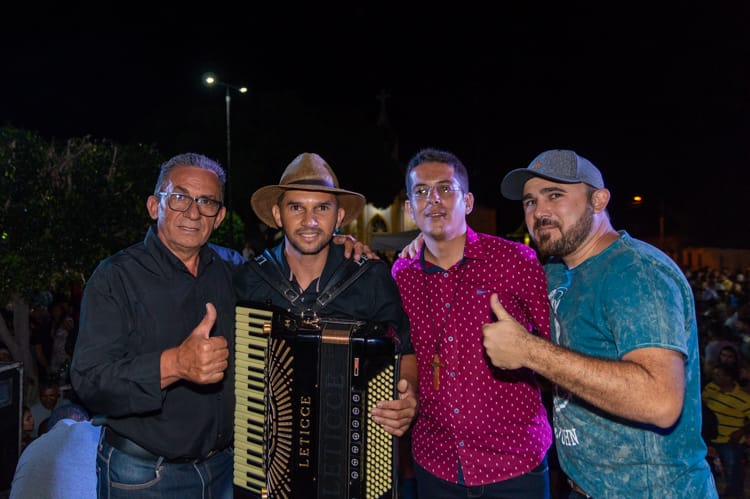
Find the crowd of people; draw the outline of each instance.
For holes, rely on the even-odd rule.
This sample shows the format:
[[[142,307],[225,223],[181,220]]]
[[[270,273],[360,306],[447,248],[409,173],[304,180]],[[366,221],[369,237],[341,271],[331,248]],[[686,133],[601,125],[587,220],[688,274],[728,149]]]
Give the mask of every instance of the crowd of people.
[[[696,299],[702,354],[702,399],[704,406],[704,418],[705,438],[708,444],[708,459],[714,474],[724,486],[723,490],[726,497],[747,497],[745,476],[750,466],[750,284],[745,278],[749,269],[725,269],[708,269],[686,270],[686,275],[693,288]]]
[[[628,497],[744,497],[744,472],[750,462],[750,286],[744,269],[681,269],[659,250],[611,227],[606,209],[610,195],[599,169],[571,150],[548,150],[502,179],[501,193],[519,202],[535,247],[472,231],[465,221],[473,206],[466,167],[451,152],[425,148],[411,159],[406,173],[407,211],[422,232],[391,267],[393,295],[369,297],[369,284],[329,307],[339,313],[354,310],[371,318],[401,294],[389,318],[405,350],[398,400],[381,402],[371,416],[390,433],[414,445],[407,479],[416,478],[416,493],[433,498],[483,493],[490,497],[618,497],[626,491]],[[285,306],[289,305],[238,252],[210,244],[208,238],[224,219],[224,172],[215,161],[190,152],[164,162],[146,208],[154,221],[144,240],[103,261],[88,282],[80,304],[75,296],[33,304],[30,315],[32,349],[40,377],[39,396],[24,408],[22,457],[17,478],[27,480],[34,461],[86,440],[91,464],[87,493],[114,497],[149,497],[205,491],[216,497],[232,497],[232,383],[226,383],[232,345],[234,302],[258,293]],[[314,303],[335,263],[368,250],[334,245],[334,234],[362,208],[364,196],[340,188],[331,168],[318,155],[304,154],[290,164],[278,184],[257,191],[252,206],[265,223],[283,230],[285,237],[272,252],[282,272],[308,303]],[[55,432],[47,452],[42,451],[43,435]],[[72,437],[73,421],[88,425]],[[92,415],[107,415],[92,426]]]

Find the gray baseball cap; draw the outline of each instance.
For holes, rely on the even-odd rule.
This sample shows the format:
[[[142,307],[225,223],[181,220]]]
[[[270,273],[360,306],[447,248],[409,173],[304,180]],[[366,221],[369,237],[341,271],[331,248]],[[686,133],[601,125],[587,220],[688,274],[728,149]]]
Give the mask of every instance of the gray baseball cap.
[[[540,177],[560,183],[585,183],[597,188],[604,188],[604,182],[600,171],[588,160],[578,155],[573,150],[549,150],[540,154],[531,162],[527,168],[520,168],[508,172],[503,179],[501,185],[501,192],[504,197],[511,200],[521,200],[523,196],[523,188],[526,181],[533,177]]]

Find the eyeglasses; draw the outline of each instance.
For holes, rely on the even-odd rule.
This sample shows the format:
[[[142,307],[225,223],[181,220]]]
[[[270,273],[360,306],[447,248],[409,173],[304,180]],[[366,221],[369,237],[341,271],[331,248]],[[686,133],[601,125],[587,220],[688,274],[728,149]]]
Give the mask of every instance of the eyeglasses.
[[[412,198],[419,200],[425,200],[429,199],[434,189],[440,199],[446,198],[452,195],[456,192],[461,191],[461,187],[447,182],[441,182],[432,186],[422,185],[418,185],[414,187],[411,193]]]
[[[223,204],[222,202],[206,197],[199,197],[195,198],[185,194],[173,192],[160,192],[158,196],[167,197],[167,205],[171,210],[179,212],[185,212],[191,208],[193,202],[195,202],[201,215],[208,217],[216,217]]]

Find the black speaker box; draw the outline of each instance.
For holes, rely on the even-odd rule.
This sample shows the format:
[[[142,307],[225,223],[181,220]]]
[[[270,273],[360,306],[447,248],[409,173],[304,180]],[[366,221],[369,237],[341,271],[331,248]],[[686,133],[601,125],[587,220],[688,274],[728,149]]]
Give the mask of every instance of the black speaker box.
[[[20,451],[23,397],[22,393],[23,369],[21,362],[0,362],[0,491],[9,491]]]

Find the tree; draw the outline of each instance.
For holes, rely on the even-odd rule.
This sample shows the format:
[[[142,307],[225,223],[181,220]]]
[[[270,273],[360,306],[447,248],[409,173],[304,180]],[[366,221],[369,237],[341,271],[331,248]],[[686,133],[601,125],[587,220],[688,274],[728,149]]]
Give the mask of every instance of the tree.
[[[234,211],[227,210],[225,218],[221,225],[211,235],[209,242],[237,250],[241,250],[245,243],[246,237],[246,230],[244,222],[238,213]]]
[[[6,321],[0,321],[0,338],[8,347],[14,358],[23,362],[24,366],[35,366],[29,347],[29,302],[36,291],[54,289],[72,281],[82,285],[100,260],[142,238],[149,221],[145,206],[145,198],[152,191],[162,159],[153,145],[136,145],[120,146],[108,141],[95,141],[88,137],[71,139],[61,144],[49,142],[33,132],[6,127],[0,129],[0,163],[3,173],[0,184],[0,301],[10,304],[13,317],[12,331]],[[23,370],[32,391],[36,385],[37,372],[27,367]]]

